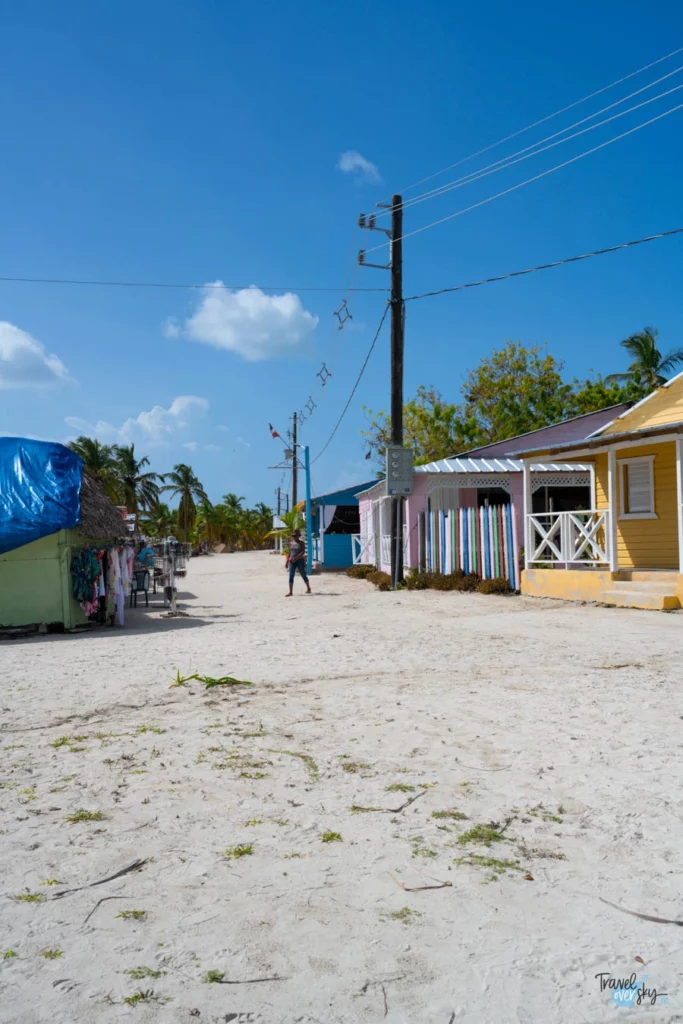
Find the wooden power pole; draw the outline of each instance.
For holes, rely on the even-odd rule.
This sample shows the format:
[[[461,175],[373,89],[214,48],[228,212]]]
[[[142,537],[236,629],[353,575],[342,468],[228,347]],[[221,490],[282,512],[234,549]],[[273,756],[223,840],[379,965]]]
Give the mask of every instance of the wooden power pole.
[[[404,313],[402,271],[402,234],[403,212],[401,195],[394,195],[392,199],[391,266],[391,400],[390,408],[391,422],[391,445],[403,446],[403,387],[404,365]],[[404,502],[402,497],[393,497],[392,501],[391,518],[391,566],[392,584],[395,588],[403,579],[403,555],[402,526]]]
[[[297,457],[297,413],[295,412],[292,419],[292,505],[292,509],[296,508],[298,501]]]

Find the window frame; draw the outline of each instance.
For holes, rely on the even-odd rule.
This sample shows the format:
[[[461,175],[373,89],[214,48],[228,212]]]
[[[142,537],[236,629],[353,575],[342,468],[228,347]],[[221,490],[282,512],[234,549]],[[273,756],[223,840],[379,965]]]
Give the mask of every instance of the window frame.
[[[655,495],[654,467],[655,455],[648,455],[617,460],[619,480],[619,497],[620,503],[619,520],[655,519],[659,518],[656,512]],[[650,511],[626,512],[624,471],[624,467],[643,463],[647,465],[649,469]]]

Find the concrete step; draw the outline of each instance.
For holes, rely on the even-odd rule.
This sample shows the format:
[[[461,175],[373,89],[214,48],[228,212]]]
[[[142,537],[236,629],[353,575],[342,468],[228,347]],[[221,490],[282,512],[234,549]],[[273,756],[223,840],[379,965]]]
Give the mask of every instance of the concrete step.
[[[651,582],[673,583],[673,589],[675,590],[678,574],[677,570],[618,570],[614,575],[614,581]]]
[[[651,593],[658,593],[662,595],[667,595],[676,594],[677,586],[677,577],[670,581],[666,580],[662,581],[614,580],[611,587],[616,591],[621,591]]]
[[[679,599],[675,594],[655,592],[639,589],[612,589],[602,593],[600,598],[602,602],[620,607],[659,610],[672,610],[682,607]]]

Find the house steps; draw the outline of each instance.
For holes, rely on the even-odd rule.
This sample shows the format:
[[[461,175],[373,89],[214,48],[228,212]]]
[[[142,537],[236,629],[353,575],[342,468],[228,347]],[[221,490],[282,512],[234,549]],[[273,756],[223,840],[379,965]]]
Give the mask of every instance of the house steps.
[[[677,594],[678,576],[677,572],[655,571],[622,571],[615,573],[610,589],[603,592],[601,598],[607,604],[624,607],[659,610],[673,610],[681,607],[681,602]]]

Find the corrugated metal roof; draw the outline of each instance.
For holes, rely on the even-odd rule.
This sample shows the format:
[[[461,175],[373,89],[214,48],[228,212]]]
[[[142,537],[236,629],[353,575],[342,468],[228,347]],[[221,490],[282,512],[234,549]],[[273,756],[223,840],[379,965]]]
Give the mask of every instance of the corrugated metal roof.
[[[426,473],[460,473],[465,474],[488,473],[502,473],[521,472],[524,464],[518,460],[510,458],[476,458],[454,457],[415,467],[415,472]],[[531,466],[533,472],[585,472],[589,470],[589,465],[574,463],[538,463]]]

